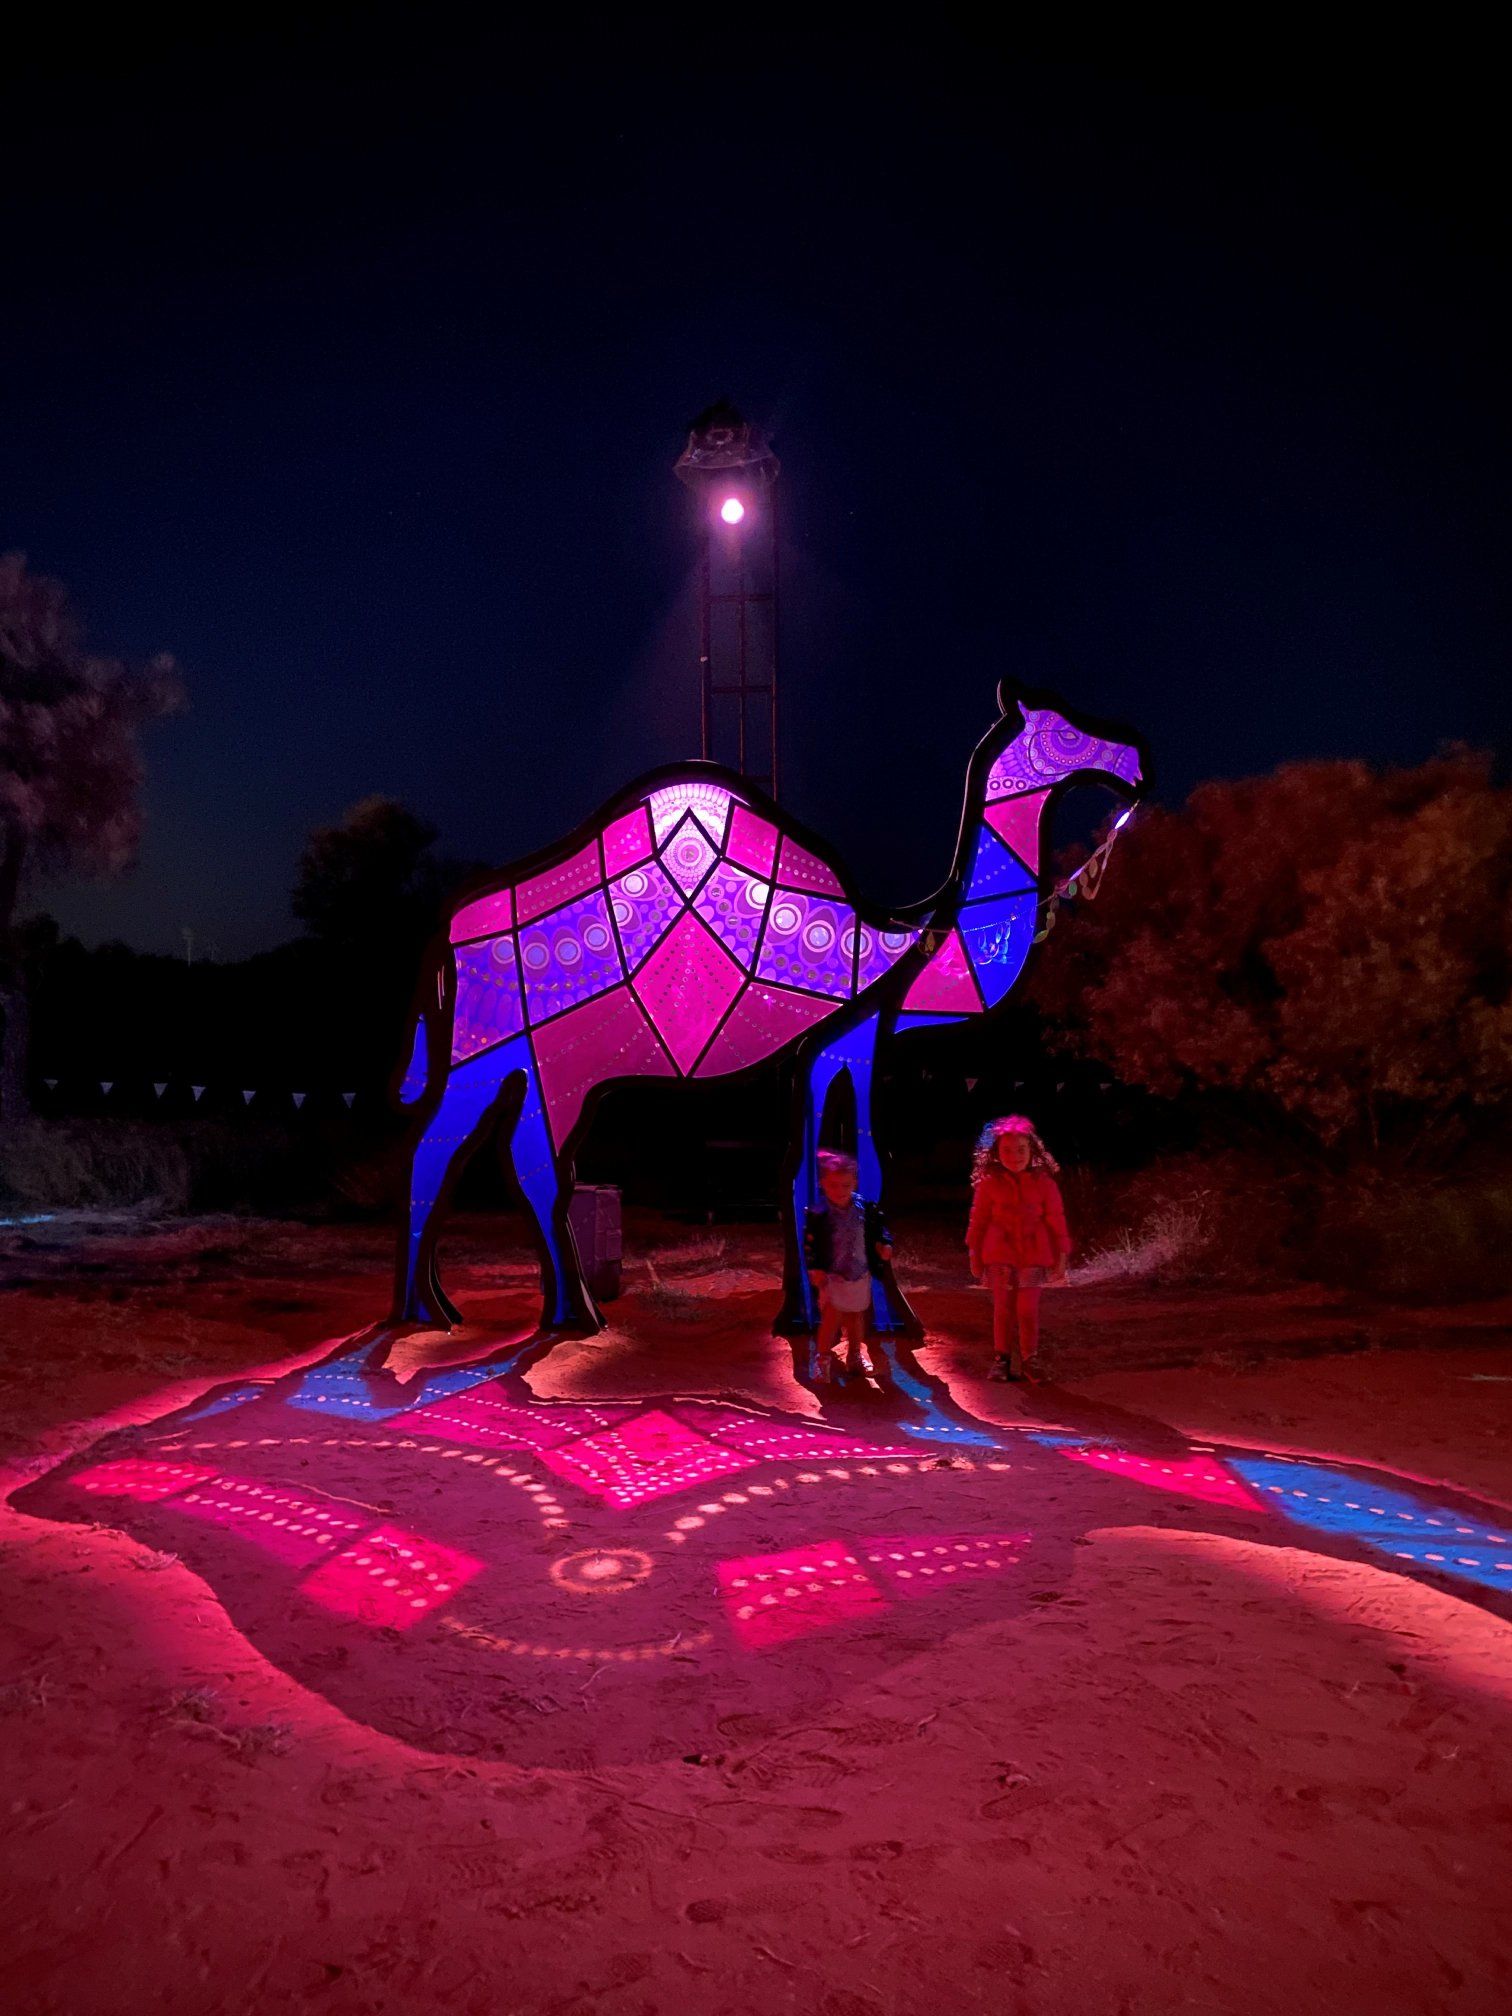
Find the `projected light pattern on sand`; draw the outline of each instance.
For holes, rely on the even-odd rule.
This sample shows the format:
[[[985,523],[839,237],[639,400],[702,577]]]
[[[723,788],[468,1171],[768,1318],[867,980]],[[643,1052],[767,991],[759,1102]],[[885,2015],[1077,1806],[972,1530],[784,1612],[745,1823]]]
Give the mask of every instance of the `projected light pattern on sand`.
[[[657,1686],[656,1745],[670,1755],[696,1749],[743,1699],[797,1706],[841,1684],[863,1682],[934,1635],[1013,1617],[1066,1589],[1084,1535],[1123,1526],[1195,1532],[1371,1563],[1512,1613],[1512,1532],[1484,1507],[1376,1474],[1271,1452],[1189,1444],[1154,1422],[1143,1424],[1143,1446],[1026,1420],[979,1420],[915,1367],[903,1368],[927,1407],[901,1391],[864,1421],[854,1405],[843,1423],[720,1398],[541,1400],[499,1363],[422,1374],[409,1388],[365,1370],[357,1353],[265,1383],[246,1381],[147,1428],[115,1436],[15,1494],[21,1511],[82,1524],[108,1523],[189,1565],[263,1654],[361,1720],[432,1748],[542,1760],[616,1754],[615,1687]],[[550,1713],[510,1710],[520,1685]],[[960,1429],[956,1443],[929,1437],[930,1425]],[[583,1672],[604,1675],[583,1698]]]

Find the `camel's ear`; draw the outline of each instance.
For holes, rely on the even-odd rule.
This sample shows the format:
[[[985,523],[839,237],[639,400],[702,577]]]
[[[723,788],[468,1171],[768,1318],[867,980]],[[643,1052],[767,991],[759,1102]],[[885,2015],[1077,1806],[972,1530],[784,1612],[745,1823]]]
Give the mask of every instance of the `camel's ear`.
[[[1019,696],[1020,690],[1012,677],[1004,677],[998,684],[997,694],[1001,718],[1009,718],[1016,713],[1027,724],[1028,716],[1023,701]]]

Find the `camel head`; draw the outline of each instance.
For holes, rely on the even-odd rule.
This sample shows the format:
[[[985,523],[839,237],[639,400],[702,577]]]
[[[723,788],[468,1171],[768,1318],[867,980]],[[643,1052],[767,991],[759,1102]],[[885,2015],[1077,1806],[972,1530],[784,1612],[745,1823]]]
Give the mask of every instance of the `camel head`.
[[[1080,726],[1056,709],[1020,699],[1005,680],[998,690],[1002,718],[981,747],[987,762],[985,795],[988,804],[1021,794],[1043,792],[1078,775],[1109,783],[1122,798],[1134,799],[1145,781],[1139,749],[1132,743],[1116,739],[1097,729]]]

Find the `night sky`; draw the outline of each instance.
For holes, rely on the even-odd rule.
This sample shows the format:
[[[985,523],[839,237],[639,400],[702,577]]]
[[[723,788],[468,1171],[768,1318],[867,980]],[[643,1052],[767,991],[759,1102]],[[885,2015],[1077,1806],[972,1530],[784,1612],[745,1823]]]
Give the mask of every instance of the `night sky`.
[[[151,733],[148,831],[138,870],[120,884],[45,892],[67,929],[169,951],[187,922],[229,958],[289,936],[288,888],[304,834],[372,791],[399,796],[440,826],[447,852],[499,862],[557,838],[642,767],[698,752],[690,532],[671,466],[695,411],[724,394],[768,425],[783,463],[785,792],[795,812],[839,843],[874,896],[921,897],[947,867],[965,764],[1007,672],[1143,731],[1163,795],[1306,755],[1416,761],[1445,740],[1506,736],[1507,338],[1494,67],[1485,51],[1251,52],[1055,63],[940,26],[925,44],[815,38],[771,11],[740,10],[737,37],[700,46],[637,14],[621,29],[565,14],[559,36],[437,29],[435,14],[352,15],[349,29],[213,31],[191,45],[130,26],[131,43],[25,51],[0,83],[5,292],[0,307],[0,543],[69,583],[100,649],[178,656],[192,708]]]

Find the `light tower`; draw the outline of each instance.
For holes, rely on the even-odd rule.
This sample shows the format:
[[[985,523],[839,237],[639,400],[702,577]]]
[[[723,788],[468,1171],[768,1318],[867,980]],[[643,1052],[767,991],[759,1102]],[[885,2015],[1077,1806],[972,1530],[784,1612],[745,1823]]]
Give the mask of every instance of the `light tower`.
[[[699,542],[701,719],[701,755],[721,762],[778,796],[778,561],[776,482],[780,466],[762,434],[725,400],[698,415],[674,470],[695,501]]]

